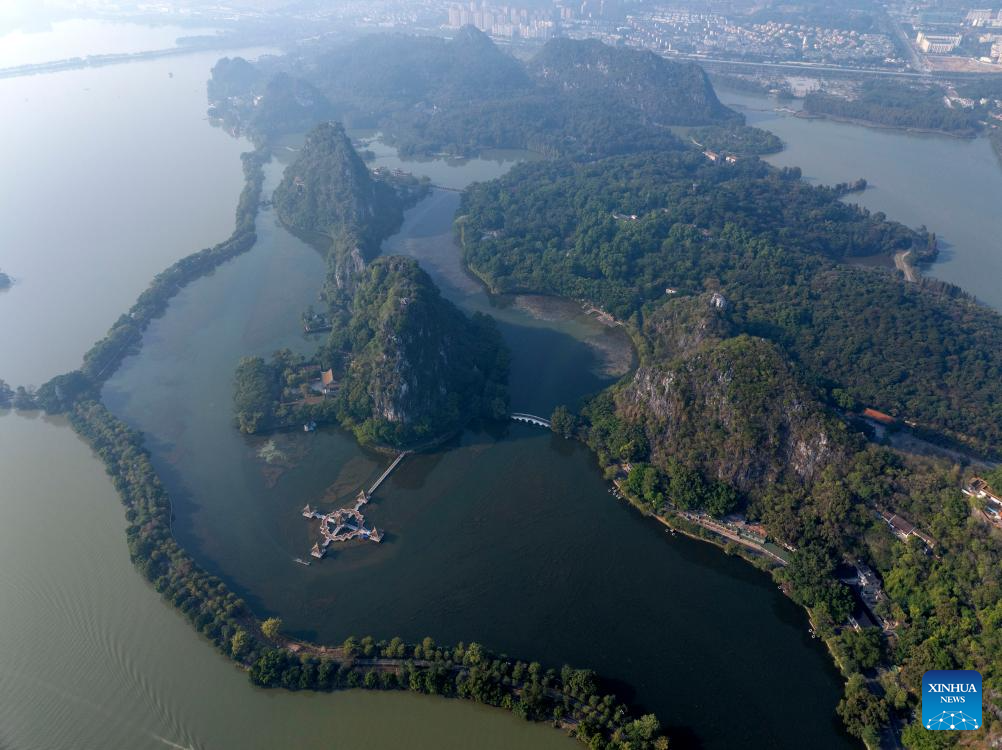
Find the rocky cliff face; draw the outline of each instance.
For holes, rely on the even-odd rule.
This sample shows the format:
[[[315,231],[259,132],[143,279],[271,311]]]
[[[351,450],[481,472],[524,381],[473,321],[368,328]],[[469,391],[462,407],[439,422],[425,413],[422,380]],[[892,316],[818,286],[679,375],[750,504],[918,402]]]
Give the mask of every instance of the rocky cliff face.
[[[377,255],[381,241],[400,226],[406,201],[392,186],[373,178],[352,145],[342,125],[338,123],[324,123],[310,133],[298,158],[286,170],[282,181],[274,194],[274,204],[279,217],[286,226],[303,233],[329,238],[330,242],[327,297],[342,303],[354,292],[356,281],[366,262]]]
[[[400,210],[393,200],[393,189],[373,180],[366,166],[353,147],[342,125],[338,123],[325,123],[314,129],[308,136],[299,157],[286,170],[281,183],[274,193],[274,204],[280,219],[289,226],[300,231],[332,236],[347,232],[356,232],[365,237],[374,233],[368,226],[374,224],[383,225],[387,218],[376,215],[386,208]]]
[[[725,297],[718,293],[707,293],[697,296],[674,299],[665,304],[645,319],[643,326],[643,340],[648,343],[650,356],[657,361],[667,361],[696,351],[704,342],[721,340],[733,336],[737,331],[727,315],[729,303]]]
[[[728,338],[731,329],[726,314],[726,300],[716,294],[670,302],[645,324],[645,333],[655,349],[630,383],[616,394],[617,412],[628,421],[641,425],[651,448],[651,462],[663,466],[673,457],[745,492],[761,490],[770,483],[787,479],[808,483],[843,452],[844,431],[840,424],[825,413],[815,394],[800,381],[794,369],[773,343],[745,335]]]
[[[564,93],[584,98],[595,96],[614,99],[625,109],[634,111],[651,122],[663,125],[674,124],[707,124],[728,121],[739,123],[743,121],[742,116],[721,104],[703,70],[696,65],[671,62],[650,52],[610,47],[597,40],[573,40],[561,38],[547,43],[529,64],[530,73],[541,83]]]
[[[411,258],[392,256],[378,259],[364,269],[354,295],[348,337],[352,352],[341,395],[345,420],[365,438],[385,443],[400,444],[430,438],[460,428],[475,416],[499,417],[507,414],[507,352],[492,321],[483,315],[468,319],[451,303],[443,299],[429,277]]]

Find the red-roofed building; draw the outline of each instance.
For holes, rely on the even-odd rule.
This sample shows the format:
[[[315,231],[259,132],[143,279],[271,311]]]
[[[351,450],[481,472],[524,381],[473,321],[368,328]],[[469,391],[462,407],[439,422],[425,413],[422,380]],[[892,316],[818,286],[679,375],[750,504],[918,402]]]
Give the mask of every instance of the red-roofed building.
[[[322,371],[321,376],[321,391],[326,394],[332,392],[337,386],[332,369]]]
[[[863,417],[885,425],[890,425],[896,422],[895,418],[887,414],[871,408],[867,408],[862,412]]]

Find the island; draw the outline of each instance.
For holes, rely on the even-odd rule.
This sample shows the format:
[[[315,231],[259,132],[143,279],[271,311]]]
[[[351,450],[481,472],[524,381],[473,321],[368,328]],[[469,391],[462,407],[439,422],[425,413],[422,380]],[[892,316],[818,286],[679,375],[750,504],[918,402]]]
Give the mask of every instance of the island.
[[[237,427],[249,432],[329,419],[377,445],[419,447],[478,419],[505,416],[507,354],[492,321],[459,313],[411,258],[377,257],[380,245],[428,186],[371,174],[332,113],[350,125],[376,126],[405,152],[467,154],[491,147],[533,148],[545,158],[465,190],[455,225],[466,265],[492,292],[535,292],[573,299],[627,330],[638,349],[639,367],[578,409],[558,408],[549,421],[554,431],[589,445],[616,494],[673,529],[718,542],[764,569],[809,616],[846,680],[838,711],[848,731],[873,748],[884,736],[913,748],[928,747],[924,728],[913,720],[925,669],[975,667],[996,696],[1000,686],[1002,550],[980,499],[963,495],[972,463],[998,458],[1002,424],[1002,318],[952,285],[895,271],[894,258],[904,252],[921,264],[937,257],[937,237],[925,228],[909,228],[842,200],[866,183],[811,187],[797,169],[775,169],[753,156],[776,145],[722,105],[699,67],[593,42],[553,40],[528,61],[516,61],[471,28],[450,39],[381,36],[254,64],[232,59],[215,67],[210,94],[216,120],[253,137],[259,149],[246,159],[248,182],[233,238],[169,268],[86,356],[80,370],[58,376],[38,390],[35,401],[49,412],[64,412],[105,463],[126,506],[129,554],[150,583],[259,685],[291,689],[396,688],[468,698],[562,725],[596,748],[666,746],[655,717],[635,717],[587,671],[553,670],[492,654],[477,643],[450,647],[367,638],[329,647],[285,637],[276,619],[261,620],[222,581],[205,571],[173,538],[170,500],[138,435],[100,403],[100,384],[141,341],[141,332],[184,284],[252,245],[262,160],[281,136],[315,127],[273,198],[277,214],[289,228],[318,243],[328,261],[320,315],[328,336],[312,355],[246,359],[238,365],[234,398]],[[362,504],[323,516],[332,537],[339,534]],[[902,437],[949,449],[921,457],[910,453]],[[957,745],[957,736],[942,732],[940,747]],[[981,736],[999,729],[990,712]],[[679,138],[673,127],[702,128]]]
[[[676,142],[671,126],[725,126],[748,140],[776,144],[770,135],[745,125],[742,116],[721,104],[702,69],[693,63],[674,63],[650,52],[610,47],[597,41],[551,40],[532,58],[523,62],[503,52],[483,33],[467,25],[451,39],[393,34],[371,35],[315,53],[305,52],[293,76],[282,58],[251,63],[239,58],[221,60],[213,70],[210,86],[210,116],[224,126],[247,135],[260,145],[303,130],[304,119],[336,116],[349,127],[377,128],[403,154],[472,156],[487,148],[525,149],[549,156],[578,155],[585,158],[668,147]]]
[[[809,187],[796,169],[777,169],[750,158],[723,163],[695,147],[582,162],[560,159],[520,165],[498,180],[473,186],[464,195],[456,226],[468,267],[496,292],[529,291],[578,298],[622,322],[638,344],[642,362],[634,374],[593,399],[577,414],[559,408],[552,418],[554,430],[589,444],[620,494],[673,528],[718,542],[772,572],[785,591],[810,610],[815,633],[823,637],[846,676],[846,695],[837,709],[848,730],[874,748],[894,714],[908,713],[921,694],[921,676],[935,654],[953,669],[967,664],[996,675],[1000,630],[986,625],[1000,598],[985,594],[983,574],[1002,561],[1002,551],[988,524],[975,522],[961,489],[963,472],[948,458],[936,460],[893,449],[895,432],[905,431],[979,455],[997,458],[1002,434],[1002,317],[951,286],[923,278],[913,283],[895,274],[888,260],[904,250],[926,260],[936,256],[936,238],[925,229],[913,230],[840,200],[852,186]],[[911,723],[902,736],[907,747],[922,747],[923,727]],[[950,601],[981,623],[973,626]]]
[[[12,280],[10,276],[6,273],[0,270],[0,290],[9,288],[12,284]]]
[[[288,169],[274,196],[275,210],[286,225],[298,231],[317,233],[327,243],[328,273],[323,292],[331,330],[325,343],[309,359],[282,352],[268,364],[259,359],[243,360],[237,371],[234,395],[236,419],[240,429],[251,434],[267,428],[334,421],[352,430],[361,442],[394,447],[423,444],[449,436],[475,418],[504,419],[508,413],[507,380],[508,354],[493,319],[480,313],[468,318],[444,298],[415,260],[397,255],[377,258],[380,242],[400,225],[403,207],[423,195],[422,185],[394,186],[372,177],[341,126],[327,122],[311,132],[299,157]]]

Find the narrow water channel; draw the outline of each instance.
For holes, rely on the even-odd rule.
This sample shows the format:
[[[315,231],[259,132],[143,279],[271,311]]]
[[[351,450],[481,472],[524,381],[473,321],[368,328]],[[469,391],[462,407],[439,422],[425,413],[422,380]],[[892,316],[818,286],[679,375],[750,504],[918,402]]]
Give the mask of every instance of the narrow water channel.
[[[678,747],[850,747],[834,714],[841,683],[820,643],[809,639],[805,614],[777,591],[768,577],[712,547],[669,535],[611,497],[593,458],[585,448],[528,425],[503,424],[466,432],[447,445],[407,459],[378,492],[366,515],[388,534],[381,545],[358,542],[307,568],[293,562],[308,551],[316,531],[298,513],[305,503],[335,508],[379,473],[387,458],[359,448],[348,434],[335,429],[245,439],[231,425],[231,376],[239,356],[267,353],[280,346],[313,347],[299,333],[299,312],[316,297],[323,266],[319,254],[278,226],[270,210],[259,216],[259,244],[251,252],[187,287],[149,330],[141,354],[130,359],[105,389],[104,399],[115,412],[146,433],[155,462],[175,500],[178,538],[204,565],[233,584],[260,614],[278,614],[290,630],[306,637],[335,643],[350,634],[417,639],[430,634],[441,642],[479,640],[493,649],[546,662],[590,667],[637,690],[629,697],[673,727]],[[526,298],[492,300],[462,270],[451,227],[459,195],[441,189],[409,212],[402,230],[384,249],[416,256],[448,296],[466,310],[481,309],[495,316],[513,353],[512,402],[516,409],[547,415],[557,403],[570,403],[612,382],[624,369],[622,333],[589,319],[572,303]],[[500,175],[511,162],[478,160],[447,167],[455,184]],[[271,189],[280,177],[280,164],[267,169]],[[416,161],[403,167],[420,174],[428,169]]]

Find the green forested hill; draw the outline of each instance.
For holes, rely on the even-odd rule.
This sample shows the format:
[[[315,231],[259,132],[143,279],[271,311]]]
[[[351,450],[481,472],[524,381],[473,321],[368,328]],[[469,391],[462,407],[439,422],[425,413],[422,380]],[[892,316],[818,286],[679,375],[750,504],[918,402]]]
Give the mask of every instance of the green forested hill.
[[[310,364],[286,351],[269,363],[259,359],[243,360],[237,372],[234,404],[238,426],[249,433],[298,420],[333,419],[354,430],[360,440],[398,446],[433,439],[457,430],[475,416],[500,417],[507,415],[507,351],[491,319],[479,314],[468,320],[452,303],[442,298],[434,284],[413,260],[401,257],[376,258],[382,241],[400,226],[404,208],[423,193],[422,183],[391,184],[372,177],[339,123],[324,123],[310,133],[296,161],[288,167],[274,195],[275,209],[286,226],[326,238],[330,243],[324,293],[333,330]],[[336,371],[337,387],[320,402],[289,409],[278,404],[302,403],[304,394],[296,386],[305,385],[316,366]]]
[[[909,85],[881,80],[874,80],[863,83],[854,97],[837,96],[819,91],[808,94],[804,102],[804,111],[810,113],[864,121],[893,127],[943,131],[963,135],[974,135],[982,129],[980,113],[976,111],[949,107],[943,102],[944,92],[939,85]]]
[[[483,33],[472,27],[464,27],[452,40],[436,37],[399,34],[371,34],[348,44],[320,51],[311,61],[311,69],[304,74],[337,106],[355,117],[378,118],[390,112],[417,106],[428,109],[491,99],[502,99],[526,93],[533,86],[521,63],[501,50]]]
[[[742,129],[743,118],[720,103],[702,70],[693,64],[682,64],[634,50],[610,47],[594,41],[552,40],[527,64],[503,52],[483,33],[469,27],[460,30],[454,39],[393,34],[371,35],[342,46],[309,49],[293,56],[262,62],[250,70],[240,59],[222,62],[214,68],[210,91],[213,115],[261,140],[301,130],[305,110],[339,118],[353,127],[379,128],[405,152],[473,154],[485,148],[526,148],[550,155],[596,156],[678,146],[667,125],[725,125]],[[288,103],[289,116],[282,117],[272,100]]]
[[[299,231],[333,236],[347,232],[355,233],[375,251],[380,241],[397,227],[402,219],[403,202],[391,186],[373,179],[368,169],[353,147],[342,125],[338,123],[324,123],[311,131],[299,156],[286,170],[282,181],[274,193],[274,207],[283,223]]]
[[[286,226],[303,233],[322,236],[325,242],[329,241],[327,278],[323,292],[329,303],[343,305],[353,291],[355,279],[366,263],[377,255],[382,241],[398,229],[403,219],[404,209],[423,196],[426,187],[423,183],[399,181],[392,185],[381,179],[375,179],[355,150],[341,123],[326,122],[311,131],[297,159],[286,168],[282,181],[273,194],[276,213]]]
[[[630,423],[642,425],[650,448],[649,461],[670,475],[673,461],[698,470],[702,475],[747,493],[781,481],[812,483],[828,465],[844,460],[846,441],[845,426],[825,414],[816,394],[801,382],[798,374],[774,343],[743,334],[732,338],[707,342],[682,356],[642,366],[630,382],[615,393],[616,414]]]
[[[633,498],[652,510],[702,511],[719,517],[738,508],[795,551],[777,576],[795,600],[811,609],[812,621],[831,644],[848,679],[838,712],[850,732],[874,746],[892,711],[909,723],[926,669],[977,668],[984,674],[990,702],[1002,692],[1002,546],[979,512],[960,494],[963,470],[870,445],[840,412],[872,405],[959,439],[985,452],[997,452],[1002,430],[1002,317],[938,281],[908,284],[888,269],[850,266],[856,256],[884,257],[910,246],[926,258],[935,254],[935,239],[840,201],[850,186],[814,189],[802,181],[798,170],[774,170],[754,161],[715,165],[698,153],[654,152],[582,163],[563,161],[523,165],[497,181],[474,186],[464,196],[457,225],[468,265],[497,291],[529,290],[575,297],[600,305],[628,323],[640,348],[641,366],[631,377],[591,400],[576,417],[561,409],[554,413],[554,428],[587,441],[611,476],[630,468],[623,485]],[[848,560],[867,562],[883,579],[886,595],[875,607],[895,633],[842,628],[855,605],[835,571]],[[916,537],[903,542],[892,534],[878,512],[900,513],[935,541],[931,551]],[[908,748],[930,748],[925,730],[913,723],[902,734]],[[938,732],[937,747],[953,747],[959,738]]]
[[[697,154],[653,154],[578,165],[562,162],[524,165],[499,181],[475,187],[465,196],[459,226],[468,263],[494,290],[536,290],[590,300],[620,317],[640,320],[664,299],[666,288],[685,294],[720,289],[733,306],[732,317],[739,330],[773,340],[823,388],[844,390],[857,400],[962,439],[982,450],[995,451],[1002,436],[1002,325],[997,314],[940,285],[910,285],[883,271],[853,267],[842,262],[857,256],[886,255],[912,246],[928,256],[934,249],[934,238],[837,200],[844,190],[809,187],[795,170],[775,170],[754,160],[718,167]]]
[[[351,353],[336,401],[341,422],[354,429],[363,441],[400,445],[433,438],[462,428],[472,417],[504,418],[508,411],[507,391],[508,353],[491,318],[478,313],[470,320],[442,296],[426,273],[410,258],[393,256],[378,259],[365,269],[353,299],[350,322],[331,338],[336,347]]]
[[[695,64],[669,61],[649,51],[615,48],[594,39],[580,41],[562,38],[549,41],[529,63],[529,70],[542,87],[556,96],[580,103],[598,96],[613,109],[632,114],[656,125],[698,125],[742,122],[743,118],[720,103],[702,68]]]
[[[454,433],[474,418],[500,419],[508,414],[508,352],[492,319],[479,313],[468,319],[450,301],[444,300],[430,278],[412,258],[388,255],[360,268],[351,297],[345,300],[346,309],[334,313],[334,331],[309,361],[286,350],[278,353],[269,363],[259,358],[245,358],[236,371],[234,401],[237,426],[246,433],[312,420],[335,421],[352,430],[361,442],[401,447],[432,440]],[[331,393],[317,403],[297,403],[320,367],[333,370],[336,384]]]

